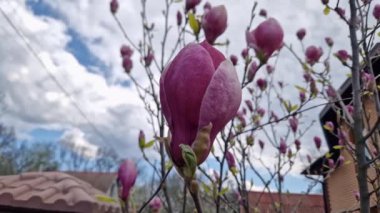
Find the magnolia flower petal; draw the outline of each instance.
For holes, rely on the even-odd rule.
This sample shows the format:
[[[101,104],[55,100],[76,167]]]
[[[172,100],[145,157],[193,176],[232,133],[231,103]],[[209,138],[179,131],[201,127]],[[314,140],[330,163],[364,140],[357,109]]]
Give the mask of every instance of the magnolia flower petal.
[[[172,133],[172,140],[170,144],[170,148],[173,160],[176,165],[183,165],[183,160],[181,156],[181,150],[178,144],[185,144],[189,145],[193,142],[198,131],[198,126],[200,107],[203,97],[213,75],[215,71],[212,60],[208,51],[200,45],[196,44],[190,44],[183,49],[182,49],[172,62],[162,78],[161,85],[160,84],[162,97],[166,97],[166,99],[161,99],[164,103],[162,108],[167,108],[163,112],[166,118],[170,118],[170,129]]]
[[[203,99],[200,111],[199,123],[199,127],[205,126],[211,122],[213,126],[210,136],[211,141],[213,141],[220,130],[235,116],[240,104],[242,97],[242,93],[240,85],[236,71],[233,65],[229,60],[224,60],[226,61],[222,62],[216,71],[208,87]]]
[[[204,41],[199,44],[206,50],[207,50],[211,57],[213,62],[214,68],[214,70],[218,68],[221,62],[222,63],[225,59],[224,55],[212,46],[206,41]]]

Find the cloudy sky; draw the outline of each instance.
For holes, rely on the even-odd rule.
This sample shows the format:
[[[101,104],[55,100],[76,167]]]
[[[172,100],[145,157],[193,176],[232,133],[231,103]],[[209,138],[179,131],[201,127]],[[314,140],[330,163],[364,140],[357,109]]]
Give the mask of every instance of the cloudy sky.
[[[147,126],[143,106],[137,95],[136,90],[122,70],[119,49],[120,45],[126,42],[110,13],[108,0],[62,0],[58,1],[44,0],[0,0],[0,7],[22,35],[18,34],[7,21],[4,16],[0,16],[0,93],[4,94],[3,104],[5,108],[0,118],[2,122],[15,127],[19,138],[33,140],[58,141],[63,139],[79,146],[88,147],[90,156],[99,148],[105,147],[115,149],[120,156],[138,158],[139,154],[136,138],[139,130]],[[258,9],[265,8],[269,16],[277,19],[285,29],[285,43],[298,44],[294,33],[303,26],[306,30],[305,45],[316,45],[325,47],[324,38],[329,35],[334,39],[336,49],[344,48],[348,49],[347,30],[335,14],[324,16],[322,6],[319,1],[291,0],[259,0]],[[210,0],[212,5],[223,4],[227,6],[229,27],[224,35],[218,39],[223,42],[228,38],[231,42],[229,53],[240,55],[241,49],[245,47],[244,31],[248,23],[252,4],[252,0]],[[140,16],[140,0],[120,0],[120,9],[118,15],[132,40],[137,43],[141,37]],[[284,78],[290,83],[300,81],[302,76],[294,65],[294,60],[287,51],[282,51],[276,73],[277,78]],[[162,15],[163,1],[148,0],[148,19],[154,22],[157,36],[154,40],[155,45],[159,48],[163,23]],[[306,185],[299,186],[300,176],[292,175],[288,181],[290,191],[301,191],[306,189]],[[144,81],[138,55],[134,54],[135,67],[132,73],[138,80]],[[333,77],[335,87],[343,81],[347,70],[337,70]],[[28,42],[45,65],[45,69],[24,43],[22,37]],[[174,4],[172,15],[178,10],[183,11],[184,2]],[[305,147],[313,146],[311,138],[305,138]],[[320,108],[310,114],[310,119],[316,119]],[[313,134],[322,134],[318,125],[313,130]],[[254,26],[264,19],[258,16],[254,22]],[[169,37],[169,41],[176,36],[173,30]],[[175,24],[175,16],[171,17],[170,24]],[[148,137],[152,134],[147,132]]]

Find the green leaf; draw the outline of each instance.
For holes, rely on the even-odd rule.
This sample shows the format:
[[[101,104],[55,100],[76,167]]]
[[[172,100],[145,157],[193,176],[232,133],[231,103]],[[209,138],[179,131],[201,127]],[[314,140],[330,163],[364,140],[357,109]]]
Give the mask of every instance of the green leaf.
[[[340,149],[344,148],[344,146],[340,145],[336,145],[332,147],[334,148],[333,149],[339,150]]]
[[[228,190],[228,187],[223,188],[221,191],[220,191],[218,195],[221,196],[223,196],[227,191],[228,193],[229,188]]]
[[[209,194],[210,193],[212,189],[207,185],[204,183],[202,183],[202,186],[205,192],[205,193]]]
[[[149,142],[144,144],[143,148],[149,148],[153,146],[155,141],[154,139],[150,141]]]
[[[380,32],[378,32],[377,35],[378,36],[380,37]]]
[[[330,8],[327,6],[326,6],[323,11],[324,15],[328,15],[330,12]]]
[[[332,157],[332,153],[329,152],[325,154],[325,157],[328,159]]]
[[[195,35],[198,35],[200,31],[200,25],[198,21],[195,17],[195,15],[191,12],[189,12],[188,15],[189,20],[189,24]]]
[[[185,166],[183,167],[183,171],[186,178],[193,178],[196,171],[197,165],[197,158],[194,152],[190,146],[183,144],[181,144],[180,147],[182,151],[182,153],[181,151],[182,157],[185,162]]]
[[[105,195],[96,195],[97,202],[98,201],[106,203],[109,203],[114,204],[112,203],[116,203],[118,202],[114,199]]]
[[[290,109],[290,112],[296,111],[298,109],[298,105],[292,105]]]
[[[300,91],[298,92],[307,93],[308,92],[306,88],[296,85],[294,86]]]
[[[172,168],[173,166],[173,165],[172,161],[168,160],[170,161],[167,161],[165,165],[165,169],[168,170]]]

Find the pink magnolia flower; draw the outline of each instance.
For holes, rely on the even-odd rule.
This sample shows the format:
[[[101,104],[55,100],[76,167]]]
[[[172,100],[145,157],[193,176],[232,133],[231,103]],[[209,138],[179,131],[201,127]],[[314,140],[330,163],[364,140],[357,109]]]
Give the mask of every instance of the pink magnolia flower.
[[[265,143],[261,140],[258,141],[258,142],[261,149],[262,151],[264,148]]]
[[[245,102],[250,112],[253,112],[253,106],[252,101],[247,99],[246,101],[245,99]]]
[[[294,133],[297,131],[298,125],[298,119],[295,117],[293,117],[289,119],[289,123],[291,128]]]
[[[254,60],[249,66],[247,75],[247,79],[249,82],[253,81],[254,78],[257,72],[258,66],[256,62]]]
[[[131,70],[133,67],[133,63],[131,59],[132,58],[125,56],[127,57],[123,57],[122,65],[124,69],[125,72],[129,74]]]
[[[299,96],[301,103],[304,103],[306,100],[306,96],[305,92],[301,92],[300,91]]]
[[[133,53],[133,48],[132,50],[129,46],[125,45],[122,45],[120,49],[120,53],[122,57],[131,57]]]
[[[331,132],[334,132],[335,127],[333,122],[329,121],[327,121],[323,127],[327,130]]]
[[[257,112],[262,118],[265,114],[265,109],[261,108],[259,108],[258,107]]]
[[[257,85],[261,91],[264,91],[267,87],[267,81],[265,79],[259,78],[256,83],[257,83]]]
[[[337,95],[335,89],[330,85],[328,85],[326,89],[326,93],[328,97],[332,98],[336,98]]]
[[[236,66],[238,61],[238,57],[235,55],[231,55],[230,58],[231,61],[234,66]]]
[[[282,138],[280,139],[279,150],[281,154],[286,154],[287,148],[286,141]]]
[[[312,161],[312,159],[310,155],[309,154],[305,157],[307,157],[307,160],[310,164]]]
[[[348,105],[346,106],[348,113],[350,113],[352,116],[354,112],[354,107],[352,105]]]
[[[296,149],[298,152],[300,150],[301,144],[300,140],[296,139],[294,143],[295,143]]]
[[[296,33],[297,38],[301,41],[302,41],[306,34],[306,30],[304,28],[300,28],[302,29],[299,29]]]
[[[206,150],[194,151],[197,157],[198,165],[202,163],[207,157],[211,149],[215,137],[236,114],[242,98],[242,92],[235,68],[230,61],[226,59],[220,52],[205,41],[200,44],[190,44],[184,47],[166,68],[161,77],[160,82],[160,98],[163,112],[172,135],[171,140],[167,148],[168,153],[177,167],[184,166],[184,161],[182,157],[180,145],[183,144],[191,146],[197,144],[195,140],[198,134],[207,133],[209,141],[206,142]]]
[[[334,169],[335,168],[335,164],[334,160],[330,158],[329,160],[328,158],[328,166],[330,169]]]
[[[250,32],[247,31],[246,36],[247,43],[249,47],[253,48],[255,51],[257,56],[262,63],[266,63],[268,59],[273,53],[275,51],[280,49],[283,45],[283,40],[284,34],[283,30],[281,26],[277,21],[277,20],[273,18],[269,18],[263,22],[255,29]]]
[[[234,157],[232,153],[228,151],[227,150],[226,157],[225,155],[227,163],[230,170],[234,168],[236,169],[236,162]]]
[[[246,121],[244,117],[244,112],[242,113],[243,112],[239,112],[236,114],[236,118],[240,121],[241,126],[244,128],[246,125]]]
[[[359,201],[360,201],[360,193],[357,191],[353,191],[353,194],[356,200]]]
[[[223,34],[227,27],[227,11],[225,7],[226,6],[221,5],[219,6],[213,7],[205,13],[202,19],[202,28],[204,31],[206,39],[210,44],[213,44],[217,38],[218,37],[222,34]]]
[[[323,51],[321,47],[317,48],[317,47],[312,45],[307,48],[305,53],[306,57],[306,61],[311,65],[313,65],[317,62],[318,62],[323,53]]]
[[[149,206],[150,210],[154,213],[159,213],[162,206],[162,202],[160,198],[157,196],[155,197],[149,202]]]
[[[316,136],[315,136],[313,140],[314,140],[315,145],[318,150],[319,150],[321,146],[321,142],[322,142],[320,137]]]
[[[335,42],[331,39],[333,38],[327,37],[325,39],[326,44],[330,47],[332,47],[334,43]]]
[[[338,14],[341,18],[344,18],[345,16],[345,10],[342,8],[340,7],[338,7],[335,9]]]
[[[274,122],[275,120],[276,124],[279,120],[279,119],[275,112],[272,111],[271,114],[271,120],[272,118]]]
[[[202,1],[200,0],[186,0],[185,7],[186,12],[192,9],[194,10],[197,5]]]
[[[379,21],[380,21],[380,4],[376,4],[373,9],[373,13],[372,13],[376,20]]]
[[[266,68],[268,74],[270,74],[274,72],[274,67],[270,65],[267,65]]]
[[[121,186],[120,198],[125,201],[128,200],[130,189],[134,186],[137,176],[137,170],[135,164],[135,162],[131,160],[125,160],[120,166],[118,170],[118,175],[117,179]]]
[[[346,64],[347,60],[351,59],[351,54],[350,56],[346,50],[339,50],[339,51],[335,53],[335,56],[344,64]]]
[[[110,10],[112,14],[115,14],[117,11],[119,7],[119,4],[117,0],[111,0],[110,5]]]
[[[179,11],[178,10],[176,16],[177,26],[180,26],[182,23],[182,13]]]
[[[262,9],[259,11],[259,15],[266,18],[267,16],[267,11],[265,9]]]
[[[341,166],[345,161],[345,159],[343,155],[340,155],[338,159],[338,161],[340,164]]]
[[[144,55],[144,61],[145,67],[149,67],[151,64],[154,58],[154,55],[152,51],[150,49],[145,57]]]
[[[249,49],[248,48],[244,48],[241,53],[241,56],[244,58],[242,59],[246,59],[249,55]]]
[[[371,91],[375,91],[376,89],[376,80],[374,76],[373,75],[366,72],[362,72],[362,79],[364,86],[365,89]]]

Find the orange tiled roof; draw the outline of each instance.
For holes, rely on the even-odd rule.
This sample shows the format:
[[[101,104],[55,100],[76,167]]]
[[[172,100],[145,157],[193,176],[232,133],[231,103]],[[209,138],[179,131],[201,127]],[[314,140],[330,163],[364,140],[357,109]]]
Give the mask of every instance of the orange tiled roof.
[[[106,193],[116,179],[117,178],[117,174],[116,173],[96,172],[84,172],[68,171],[63,172],[70,175],[71,175],[86,182],[91,184],[94,187],[105,193]]]
[[[317,213],[324,212],[324,204],[322,195],[310,195],[298,194],[284,193],[281,197],[281,201],[283,205],[283,212],[287,213],[290,212],[297,212],[301,213],[305,212],[310,213]],[[249,198],[250,207],[254,208],[256,203],[258,205],[256,206],[260,211],[260,213],[267,213],[274,212],[275,209],[274,204],[280,201],[279,197],[277,193],[257,192],[251,191],[248,196]]]
[[[56,172],[34,172],[30,173],[25,173],[18,175],[0,176],[0,206],[13,208],[36,209],[51,211],[87,213],[87,212],[100,213],[117,213],[121,212],[120,208],[117,202],[113,201],[100,191],[96,189],[89,184],[79,179],[64,173]]]

